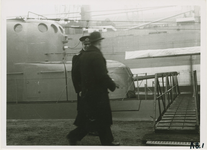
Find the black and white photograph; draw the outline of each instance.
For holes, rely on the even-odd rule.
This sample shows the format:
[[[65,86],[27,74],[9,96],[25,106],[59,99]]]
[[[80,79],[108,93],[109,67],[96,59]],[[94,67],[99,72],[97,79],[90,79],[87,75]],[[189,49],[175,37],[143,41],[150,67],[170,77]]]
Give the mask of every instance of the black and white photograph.
[[[46,0],[29,1],[23,0],[1,0],[1,7],[2,16],[1,21],[1,127],[1,149],[15,148],[20,149],[26,148],[47,149],[77,149],[81,148],[92,149],[116,149],[120,148],[127,149],[207,149],[206,132],[206,75],[206,4],[205,0],[190,1],[184,0],[179,1],[147,0],[99,1],[91,0],[85,1],[79,0],[75,1],[69,0],[52,1]]]

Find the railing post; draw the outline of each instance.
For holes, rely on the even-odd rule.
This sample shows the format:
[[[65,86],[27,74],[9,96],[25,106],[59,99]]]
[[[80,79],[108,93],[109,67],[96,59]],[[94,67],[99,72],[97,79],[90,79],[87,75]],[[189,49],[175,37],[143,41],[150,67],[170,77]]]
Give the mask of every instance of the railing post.
[[[172,73],[172,89],[173,97],[173,101],[175,98],[175,88],[174,77],[174,73]]]
[[[144,85],[145,89],[145,100],[147,100],[147,85],[146,84]]]
[[[15,92],[16,97],[15,95],[16,100],[15,100],[17,104],[18,102],[18,96],[17,92],[18,94],[17,90],[18,88],[17,79],[15,79],[15,87],[16,85]]]
[[[167,92],[168,91],[167,93],[168,99],[168,104],[170,104],[170,92],[168,90],[170,86],[169,85],[169,77],[167,73],[166,79],[167,83],[166,82],[167,86],[166,84],[167,88]]]
[[[165,101],[167,101],[166,104],[168,101],[167,107],[168,109],[169,101],[168,96],[167,98],[168,92],[167,93],[168,89],[168,82],[167,81],[168,75],[166,73],[165,80],[166,85],[165,88]]]
[[[178,95],[178,87],[177,82],[178,84],[177,79],[177,75],[176,73],[175,78],[176,90],[176,98]]]
[[[145,100],[147,100],[148,91],[147,90],[147,79],[146,79],[145,90]],[[147,78],[147,73],[145,73],[145,75]]]
[[[153,117],[154,125],[154,131],[155,129],[155,124],[156,120],[155,122],[156,116],[156,106],[157,92],[157,74],[155,74],[154,88],[154,119]]]
[[[180,94],[178,82],[178,77],[177,79],[178,74],[176,74],[176,79],[175,77],[176,81],[176,88],[177,96]]]
[[[197,97],[198,99],[197,95],[197,91],[198,93],[197,88],[197,82],[196,77],[197,79],[196,72],[197,71],[193,71],[193,75],[192,73],[193,79],[193,83],[192,81],[193,87],[193,93],[195,94],[193,94],[195,102],[196,116],[196,123],[197,127],[199,123],[198,122],[198,107],[197,104],[198,106],[197,102],[198,104]]]
[[[139,95],[139,85],[138,74],[136,75],[137,81],[137,99],[140,100]]]
[[[162,75],[162,90],[163,92],[161,93],[165,93],[165,89],[164,80],[163,73]],[[164,108],[166,108],[166,99],[163,95],[162,97],[164,101]]]
[[[177,82],[178,92],[178,96],[180,93],[180,89],[178,81],[178,80],[177,78]]]
[[[173,100],[172,85],[172,74],[170,72],[170,84],[169,84],[171,88],[170,92],[171,100],[171,104]]]
[[[158,76],[157,87],[157,98],[159,107],[160,115],[161,113],[161,108],[160,101],[161,99],[163,103],[164,103],[162,97],[162,93],[160,85],[159,77]],[[165,104],[163,104],[163,105],[164,105]]]

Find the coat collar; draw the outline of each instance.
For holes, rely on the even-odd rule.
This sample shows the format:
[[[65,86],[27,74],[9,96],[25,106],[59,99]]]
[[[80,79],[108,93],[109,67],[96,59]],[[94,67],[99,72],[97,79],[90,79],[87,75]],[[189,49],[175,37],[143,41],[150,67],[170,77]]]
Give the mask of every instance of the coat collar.
[[[82,49],[79,53],[82,53],[86,51]]]
[[[93,52],[91,51],[101,52],[98,48],[92,45],[85,51],[88,52]]]

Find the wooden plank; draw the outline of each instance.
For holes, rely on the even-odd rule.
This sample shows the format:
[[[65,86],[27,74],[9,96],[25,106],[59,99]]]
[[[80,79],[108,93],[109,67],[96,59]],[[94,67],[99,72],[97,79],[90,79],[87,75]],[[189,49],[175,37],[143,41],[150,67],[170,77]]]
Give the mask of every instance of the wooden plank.
[[[169,127],[171,123],[158,123],[157,126],[162,127]]]
[[[192,112],[185,112],[188,114],[196,114],[196,112],[194,111]]]
[[[195,130],[197,128],[193,127],[183,127],[183,130]]]
[[[165,112],[195,112],[195,109],[191,109],[190,111],[190,109],[186,110],[178,110],[174,111],[176,110],[171,110],[171,108],[170,108]]]
[[[163,116],[161,120],[173,120],[173,117],[167,117]]]
[[[196,123],[197,122],[193,123],[184,123],[185,128],[186,127],[190,127],[189,126],[195,127]]]
[[[183,123],[174,123],[174,122],[170,124],[170,127],[178,127],[176,126],[181,127],[183,126]]]
[[[172,130],[178,131],[180,131],[191,130],[193,131],[197,128],[193,127],[156,127],[156,130],[160,130],[169,131],[174,131]]]
[[[195,119],[196,121],[196,117],[185,117],[185,120],[190,120]]]
[[[187,114],[189,115],[183,114],[164,114],[164,116],[169,117],[167,116],[171,117],[170,116],[183,117],[195,117],[195,115],[193,114]]]
[[[172,126],[168,129],[173,130],[182,130],[184,128],[181,126]]]
[[[160,120],[183,120],[184,121],[184,119],[180,118],[182,119],[176,118],[171,118],[167,117],[169,118],[163,118]],[[196,120],[194,119],[185,119],[185,120],[190,121]]]
[[[170,128],[168,127],[156,127],[156,130],[168,130]]]
[[[170,122],[177,123],[195,123],[197,121],[193,120],[162,120],[158,122],[163,123],[172,123]]]
[[[172,119],[183,119],[184,121],[185,117],[178,117],[176,116]]]
[[[185,120],[186,124],[188,122],[196,122],[196,120]]]

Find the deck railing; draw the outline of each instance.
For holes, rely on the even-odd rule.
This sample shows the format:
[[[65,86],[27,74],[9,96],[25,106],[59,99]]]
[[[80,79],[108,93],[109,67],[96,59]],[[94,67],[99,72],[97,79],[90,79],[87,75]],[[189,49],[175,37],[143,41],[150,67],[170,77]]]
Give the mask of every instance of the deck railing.
[[[175,99],[180,93],[177,76],[179,74],[176,72],[166,72],[164,73],[159,73],[155,74],[154,89],[154,112],[155,110],[154,117],[154,128],[156,123],[157,122],[161,119],[162,116],[166,111]],[[157,106],[158,108],[158,116],[156,116],[157,114]]]
[[[196,71],[193,71],[193,95],[195,102],[196,116],[196,125],[198,126],[200,121],[199,118],[200,114],[199,116],[200,110],[200,99],[198,95],[198,90],[197,79],[197,75]]]

